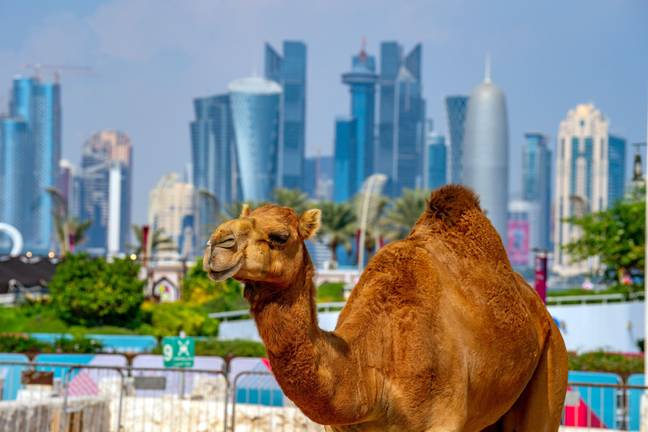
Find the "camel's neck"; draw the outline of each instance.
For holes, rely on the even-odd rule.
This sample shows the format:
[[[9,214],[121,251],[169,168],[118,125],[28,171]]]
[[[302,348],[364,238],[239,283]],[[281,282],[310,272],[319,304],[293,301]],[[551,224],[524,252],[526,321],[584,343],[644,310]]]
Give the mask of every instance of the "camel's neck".
[[[362,410],[355,407],[347,401],[347,406],[340,410],[335,400],[336,392],[340,390],[342,376],[355,369],[357,365],[353,365],[346,342],[335,335],[321,330],[318,325],[315,301],[315,290],[313,281],[314,269],[306,250],[302,270],[290,286],[281,287],[260,283],[246,283],[246,297],[250,303],[260,336],[264,342],[274,374],[286,395],[314,420],[327,424],[331,420],[327,416],[335,413],[337,420],[344,418],[347,409],[350,423]]]
[[[296,344],[309,345],[316,343],[322,331],[318,328],[315,300],[315,290],[313,281],[314,269],[309,257],[304,257],[304,268],[289,286],[277,286],[269,283],[247,282],[245,295],[251,306],[251,310],[256,322],[259,333],[266,347],[270,359],[280,359],[287,352],[291,352]]]

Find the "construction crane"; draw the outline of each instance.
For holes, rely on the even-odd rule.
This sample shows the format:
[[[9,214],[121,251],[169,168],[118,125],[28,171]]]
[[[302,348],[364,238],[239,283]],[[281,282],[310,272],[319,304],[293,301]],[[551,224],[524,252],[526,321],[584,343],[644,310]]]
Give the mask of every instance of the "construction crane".
[[[22,66],[28,69],[32,69],[36,78],[40,79],[42,71],[46,70],[53,71],[54,80],[57,84],[60,80],[60,76],[62,71],[74,72],[81,73],[91,74],[94,72],[92,68],[87,66],[65,65],[41,64],[38,63],[34,64],[26,64]]]

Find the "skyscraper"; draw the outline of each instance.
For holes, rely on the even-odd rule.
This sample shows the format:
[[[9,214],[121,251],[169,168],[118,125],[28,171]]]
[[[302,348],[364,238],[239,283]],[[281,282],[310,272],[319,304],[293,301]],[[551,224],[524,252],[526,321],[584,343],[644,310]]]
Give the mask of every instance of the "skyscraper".
[[[345,202],[352,198],[358,190],[356,170],[357,164],[356,162],[358,146],[356,142],[357,138],[357,119],[350,117],[345,118],[338,118],[335,123],[334,176],[334,181],[333,200],[336,202]]]
[[[194,99],[195,120],[191,123],[192,161],[193,183],[196,190],[204,189],[216,197],[220,205],[226,205],[237,199],[236,160],[236,148],[229,95],[218,95],[209,97]]]
[[[132,157],[132,148],[129,137],[122,132],[111,130],[104,130],[94,134],[85,142],[82,150],[81,173],[82,192],[81,197],[81,220],[92,220],[86,242],[81,246],[92,254],[103,255],[110,253],[126,252],[131,226]]]
[[[175,246],[182,256],[193,256],[194,237],[193,228],[188,222],[194,217],[194,188],[192,184],[180,182],[178,173],[172,173],[163,177],[149,194],[149,205],[148,218],[150,226],[155,230],[161,230],[173,240]]]
[[[535,204],[537,208],[538,218],[530,220],[532,233],[533,232],[531,248],[548,250],[550,246],[551,208],[551,171],[552,153],[548,146],[547,137],[540,133],[525,133],[526,142],[523,150],[522,179],[523,183],[522,198],[527,201]]]
[[[23,171],[24,176],[20,178],[20,200],[11,205],[23,214],[21,231],[25,239],[26,248],[38,254],[45,254],[54,247],[53,201],[47,190],[56,187],[58,178],[58,170],[61,153],[61,121],[60,88],[58,83],[44,82],[37,78],[18,77],[14,79],[8,117],[3,120],[5,135],[5,152],[20,147],[20,155],[12,154],[16,159],[12,169]]]
[[[194,187],[197,210],[193,221],[197,234],[197,244],[205,244],[211,232],[217,225],[219,212],[226,206],[240,198],[240,184],[237,177],[238,169],[238,164],[236,156],[236,145],[229,94],[194,99],[195,120],[190,124],[192,165],[192,182]]]
[[[445,100],[449,138],[450,154],[449,173],[450,183],[463,183],[462,172],[463,144],[464,140],[465,124],[468,103],[469,97],[461,95],[455,95],[453,96],[447,96]]]
[[[29,159],[32,153],[28,151],[28,127],[25,121],[16,117],[0,117],[0,221],[14,226],[24,237],[29,231],[29,199],[32,195],[29,179],[31,175],[27,171]]]
[[[473,90],[469,99],[466,119],[462,161],[463,165],[463,183],[478,193],[482,207],[503,240],[507,235],[508,191],[508,168],[509,154],[507,114],[505,97],[501,90],[491,82],[489,66],[487,63],[484,81]]]
[[[281,96],[281,129],[278,185],[282,187],[304,189],[303,179],[305,146],[306,77],[307,51],[305,43],[298,41],[283,41],[283,57],[268,43],[265,47],[265,75],[266,79],[277,82],[283,89]]]
[[[270,200],[273,189],[278,186],[280,99],[282,90],[276,82],[256,77],[251,77],[236,80],[229,84],[229,88],[233,123],[236,139],[238,164],[242,190],[244,200],[261,201]]]
[[[336,155],[341,156],[335,160],[345,165],[343,178],[335,177],[335,181],[339,183],[340,188],[335,187],[334,197],[339,197],[343,196],[352,197],[360,190],[365,179],[374,172],[374,135],[375,123],[374,119],[375,105],[375,85],[377,78],[375,71],[375,58],[368,55],[363,47],[358,55],[352,57],[352,71],[342,74],[342,81],[349,86],[351,98],[350,117],[355,124],[350,125],[346,119],[340,123],[336,122]],[[355,133],[355,137],[345,136],[351,132]],[[355,148],[344,148],[345,145],[353,145]],[[341,187],[348,189],[343,192]],[[338,136],[339,131],[342,135]]]
[[[424,146],[425,122],[425,102],[422,96],[421,70],[422,58],[422,48],[419,43],[408,55],[403,56],[401,46],[396,42],[382,42],[381,47],[381,64],[379,80],[380,90],[379,139],[374,171],[388,175],[386,193],[390,196],[399,196],[403,188],[419,188],[423,186],[422,157]]]
[[[609,124],[603,114],[592,104],[581,104],[568,111],[566,118],[560,123],[558,134],[556,168],[556,204],[554,210],[554,271],[564,276],[582,274],[590,271],[597,265],[597,261],[593,259],[586,261],[574,262],[562,246],[575,240],[580,236],[579,228],[564,221],[565,219],[604,210],[623,194],[622,184],[625,178],[625,140],[609,135]]]
[[[423,189],[435,189],[447,183],[447,149],[444,136],[434,131],[432,120],[428,120],[426,134],[426,147],[424,165],[424,180]]]

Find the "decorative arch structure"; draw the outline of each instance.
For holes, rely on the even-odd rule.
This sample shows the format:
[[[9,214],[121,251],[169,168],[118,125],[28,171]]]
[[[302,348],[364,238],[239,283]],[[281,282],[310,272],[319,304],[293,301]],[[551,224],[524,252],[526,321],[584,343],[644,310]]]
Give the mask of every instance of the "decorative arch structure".
[[[7,234],[11,240],[12,246],[10,253],[11,256],[18,256],[22,252],[24,243],[23,242],[23,238],[21,234],[14,226],[4,223],[0,222],[0,232],[3,232]]]

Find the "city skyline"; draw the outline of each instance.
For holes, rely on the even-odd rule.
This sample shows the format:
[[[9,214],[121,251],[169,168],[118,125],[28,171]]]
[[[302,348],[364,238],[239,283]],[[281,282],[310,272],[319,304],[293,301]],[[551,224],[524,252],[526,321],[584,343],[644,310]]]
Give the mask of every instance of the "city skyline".
[[[0,41],[0,82],[8,83],[14,74],[29,72],[21,68],[26,63],[67,63],[93,66],[95,75],[62,74],[63,132],[63,158],[78,162],[82,141],[94,130],[113,128],[123,130],[133,138],[135,160],[156,159],[135,171],[133,222],[146,221],[146,196],[161,176],[170,171],[181,171],[190,158],[186,126],[192,118],[192,99],[204,95],[225,93],[227,83],[256,69],[260,74],[264,43],[280,46],[282,40],[302,40],[308,46],[307,109],[307,155],[332,153],[333,131],[331,125],[336,113],[345,113],[348,102],[347,90],[339,84],[339,74],[348,68],[348,52],[353,52],[365,35],[369,52],[378,52],[380,40],[397,40],[409,48],[419,41],[423,44],[424,95],[430,117],[434,119],[440,132],[447,134],[443,97],[454,94],[466,94],[481,77],[484,54],[490,52],[493,59],[493,77],[506,94],[509,107],[512,196],[520,193],[517,170],[526,131],[535,129],[549,136],[551,149],[555,149],[556,128],[567,109],[579,103],[592,101],[609,117],[613,133],[626,137],[629,143],[644,140],[647,58],[632,53],[648,52],[648,39],[642,23],[648,14],[648,4],[632,2],[575,2],[558,7],[557,1],[540,4],[457,4],[412,2],[394,9],[394,14],[381,13],[389,2],[330,3],[325,6],[303,6],[295,2],[281,2],[274,5],[221,6],[195,2],[178,2],[170,6],[144,1],[73,2],[64,8],[43,3],[41,8],[20,4],[2,5],[9,12],[0,14],[0,26],[6,34]],[[574,18],[585,20],[598,29],[596,33],[574,32]],[[355,19],[342,24],[339,15],[363,16],[362,26]],[[336,33],[322,31],[335,21]],[[552,32],[547,32],[542,22],[552,21]],[[113,32],[115,21],[120,21],[120,34]],[[154,106],[155,115],[141,115]],[[237,40],[233,47],[224,41]],[[611,18],[618,25],[608,26]],[[191,28],[181,22],[193,22]],[[179,37],[168,37],[169,31]]]

